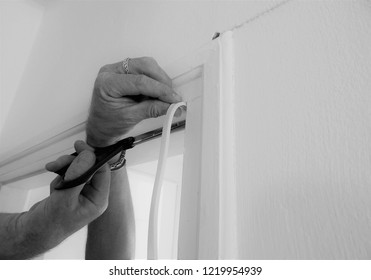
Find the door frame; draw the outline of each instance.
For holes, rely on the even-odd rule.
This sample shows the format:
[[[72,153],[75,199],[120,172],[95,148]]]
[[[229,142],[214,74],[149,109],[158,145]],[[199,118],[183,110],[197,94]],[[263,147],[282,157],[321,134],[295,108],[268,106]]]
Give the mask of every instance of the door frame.
[[[202,79],[202,92],[188,92],[183,94],[183,98],[187,103],[187,108],[185,139],[185,155],[183,169],[183,182],[181,198],[178,245],[178,259],[215,259],[238,258],[238,238],[236,234],[237,211],[234,207],[236,195],[234,144],[235,135],[234,120],[234,87],[233,74],[234,68],[233,31],[228,31],[198,50],[189,54],[164,69],[173,80],[173,88],[178,88],[197,79]],[[46,163],[64,154],[73,153],[73,142],[78,139],[85,139],[85,127],[87,112],[83,111],[80,115],[53,129],[35,137],[15,150],[8,153],[5,159],[0,162],[0,184],[6,185],[47,172],[44,167]],[[148,125],[156,128],[161,126],[161,117]],[[137,131],[141,131],[148,123],[137,125]],[[49,182],[35,182],[35,187]],[[136,153],[134,148],[130,153]]]

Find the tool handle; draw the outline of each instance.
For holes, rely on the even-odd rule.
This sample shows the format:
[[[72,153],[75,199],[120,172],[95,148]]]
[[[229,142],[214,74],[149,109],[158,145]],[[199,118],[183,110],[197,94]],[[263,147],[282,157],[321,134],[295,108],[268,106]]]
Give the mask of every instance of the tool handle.
[[[94,165],[83,174],[76,178],[72,180],[68,181],[62,181],[64,182],[55,189],[65,189],[74,187],[85,183],[106,163],[116,155],[123,150],[125,150],[133,148],[135,139],[134,137],[129,137],[120,141],[113,145],[102,148],[96,148],[94,152],[96,156],[96,160]],[[70,165],[68,165],[54,172],[64,178],[66,172]],[[76,152],[70,155],[77,156]]]

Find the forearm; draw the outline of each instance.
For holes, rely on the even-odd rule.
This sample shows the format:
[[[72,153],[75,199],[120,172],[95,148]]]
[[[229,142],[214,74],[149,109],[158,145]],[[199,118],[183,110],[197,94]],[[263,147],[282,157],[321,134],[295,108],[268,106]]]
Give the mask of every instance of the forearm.
[[[105,212],[88,226],[88,235],[86,249],[86,259],[130,259],[134,258],[135,242],[135,227],[133,206],[128,178],[126,168],[124,167],[111,173],[111,183],[109,201],[108,207]]]
[[[30,259],[47,251],[57,245],[63,240],[61,232],[57,228],[53,228],[50,222],[50,219],[42,213],[45,200],[33,206],[28,212],[13,214],[0,214],[0,259]]]
[[[24,247],[25,235],[24,227],[20,224],[21,216],[26,213],[19,213],[15,214],[0,214],[0,259],[24,259],[32,256],[26,256],[29,254],[25,254],[27,250],[27,247],[23,248],[20,247]]]

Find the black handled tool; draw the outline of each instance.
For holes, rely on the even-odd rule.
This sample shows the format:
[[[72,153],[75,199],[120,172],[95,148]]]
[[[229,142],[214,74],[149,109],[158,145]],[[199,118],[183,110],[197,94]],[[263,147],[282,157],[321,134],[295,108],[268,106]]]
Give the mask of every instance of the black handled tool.
[[[86,183],[94,174],[97,171],[106,163],[116,155],[122,151],[130,149],[139,144],[160,136],[162,133],[162,129],[157,129],[152,131],[145,133],[135,137],[129,137],[122,140],[112,145],[106,147],[100,148],[95,148],[94,152],[96,157],[96,161],[94,165],[82,175],[70,181],[65,181],[55,189],[65,189],[70,188]],[[171,130],[172,131],[181,129],[185,127],[185,121],[180,121],[172,125]],[[64,177],[69,165],[68,165],[54,172],[63,177]],[[77,156],[76,152],[71,155]]]
[[[100,148],[96,148],[94,152],[96,157],[96,161],[94,165],[83,174],[77,178],[70,181],[65,181],[59,186],[55,189],[65,189],[74,187],[82,184],[88,181],[90,177],[112,158],[123,150],[130,149],[134,147],[135,137],[128,137],[112,145],[106,147]],[[69,165],[68,165],[55,172],[63,178],[69,166]],[[76,152],[71,155],[77,156]]]

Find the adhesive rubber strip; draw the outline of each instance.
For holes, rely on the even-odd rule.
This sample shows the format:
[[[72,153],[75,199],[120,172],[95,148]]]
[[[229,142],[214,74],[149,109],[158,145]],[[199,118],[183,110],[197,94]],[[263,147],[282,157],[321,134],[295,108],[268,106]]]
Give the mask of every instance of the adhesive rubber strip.
[[[148,233],[148,237],[147,258],[152,260],[154,259],[158,259],[158,222],[159,202],[160,198],[163,179],[164,172],[166,167],[166,163],[168,152],[169,143],[172,121],[175,113],[178,108],[182,106],[186,106],[186,102],[179,102],[170,106],[168,110],[165,118],[164,125],[162,130],[162,134],[160,152],[159,159],[157,167],[156,176],[153,190],[152,195],[150,211],[149,226]]]

